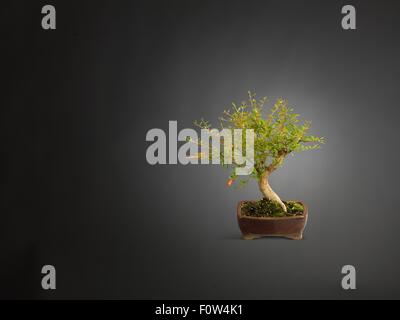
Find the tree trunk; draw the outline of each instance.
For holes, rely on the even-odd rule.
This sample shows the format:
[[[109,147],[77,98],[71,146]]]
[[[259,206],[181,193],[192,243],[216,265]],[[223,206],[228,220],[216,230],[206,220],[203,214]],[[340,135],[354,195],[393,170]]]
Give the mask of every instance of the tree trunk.
[[[260,190],[264,196],[268,199],[277,203],[281,206],[284,212],[287,212],[287,209],[285,205],[281,200],[277,194],[273,191],[269,184],[268,179],[271,172],[267,169],[262,175],[259,181],[259,186]]]

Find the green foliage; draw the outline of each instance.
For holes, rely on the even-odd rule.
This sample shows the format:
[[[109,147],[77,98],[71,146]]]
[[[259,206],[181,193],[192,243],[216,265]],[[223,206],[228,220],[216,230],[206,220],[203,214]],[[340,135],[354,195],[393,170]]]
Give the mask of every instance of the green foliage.
[[[290,216],[297,215],[301,215],[304,211],[304,207],[298,202],[292,201],[284,202],[287,208],[287,212],[285,213],[280,205],[273,201],[264,198],[258,201],[251,201],[245,202],[242,208],[242,213],[247,216],[264,217],[262,216],[269,217],[267,216],[274,217]]]
[[[324,138],[311,135],[307,135],[312,122],[307,121],[301,122],[299,118],[299,114],[294,113],[294,109],[288,105],[288,101],[283,99],[277,99],[272,107],[269,111],[265,110],[265,106],[267,102],[267,96],[257,100],[254,93],[248,92],[248,99],[239,105],[233,103],[229,109],[224,110],[223,115],[219,118],[221,129],[241,129],[253,129],[255,137],[254,144],[254,169],[250,177],[259,179],[263,173],[267,170],[271,172],[281,166],[286,156],[294,152],[319,149],[324,142]],[[194,124],[203,129],[210,129],[212,124],[202,119]],[[230,179],[237,179],[233,170]],[[243,151],[245,148],[245,135],[243,135]],[[233,162],[232,167],[238,166]],[[223,161],[223,155],[221,152],[221,158]]]

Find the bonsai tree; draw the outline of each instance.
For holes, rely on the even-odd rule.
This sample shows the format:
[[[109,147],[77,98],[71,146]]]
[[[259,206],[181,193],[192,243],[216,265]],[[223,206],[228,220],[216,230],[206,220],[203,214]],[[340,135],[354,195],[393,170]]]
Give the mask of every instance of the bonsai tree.
[[[239,105],[232,103],[232,107],[227,110],[224,110],[223,114],[219,119],[221,129],[252,129],[254,132],[254,167],[247,179],[239,179],[241,185],[246,184],[251,177],[257,180],[260,191],[265,198],[279,206],[285,214],[287,211],[287,206],[273,190],[269,183],[269,176],[282,165],[286,157],[291,153],[319,149],[324,142],[324,138],[311,135],[308,134],[311,123],[310,121],[300,122],[299,115],[293,112],[293,108],[289,107],[287,100],[281,99],[277,99],[272,108],[267,113],[264,109],[267,101],[267,96],[257,100],[254,93],[248,92],[248,99]],[[221,164],[233,169],[227,184],[231,186],[238,177],[235,168],[239,165],[234,161],[227,166],[224,162],[224,154],[221,154]],[[210,130],[211,126],[209,122],[202,119],[194,122],[199,128]]]

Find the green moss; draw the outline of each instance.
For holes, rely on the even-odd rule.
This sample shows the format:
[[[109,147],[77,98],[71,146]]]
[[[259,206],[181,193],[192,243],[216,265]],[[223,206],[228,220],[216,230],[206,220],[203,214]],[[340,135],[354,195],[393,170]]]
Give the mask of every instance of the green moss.
[[[258,201],[245,202],[242,207],[242,215],[261,217],[280,217],[298,215],[302,215],[304,211],[304,207],[301,203],[294,201],[283,201],[287,208],[287,213],[284,212],[280,206],[280,205],[273,201],[264,198]]]

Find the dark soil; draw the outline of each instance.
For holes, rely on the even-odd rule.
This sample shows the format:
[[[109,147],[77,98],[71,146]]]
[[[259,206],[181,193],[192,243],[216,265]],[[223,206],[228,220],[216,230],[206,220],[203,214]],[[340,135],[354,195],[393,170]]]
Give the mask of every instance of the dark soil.
[[[258,201],[251,201],[245,202],[242,206],[242,214],[246,216],[263,217],[278,217],[293,216],[302,215],[304,211],[304,207],[301,203],[294,201],[283,201],[287,208],[287,213],[284,212],[281,207],[277,203],[264,198]]]

